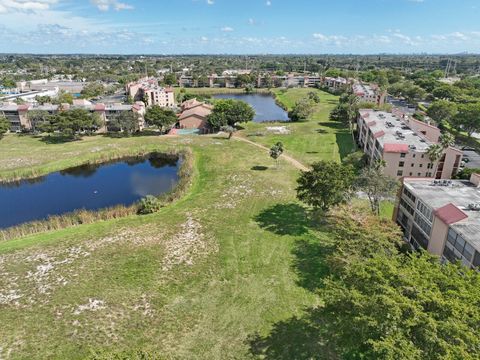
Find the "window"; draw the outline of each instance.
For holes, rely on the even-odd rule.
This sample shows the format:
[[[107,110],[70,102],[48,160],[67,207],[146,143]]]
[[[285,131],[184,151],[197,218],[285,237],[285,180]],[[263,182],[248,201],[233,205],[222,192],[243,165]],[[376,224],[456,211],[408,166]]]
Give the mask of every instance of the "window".
[[[415,164],[413,163],[412,162],[411,167],[414,167]]]
[[[411,172],[410,171],[409,176],[413,176],[413,173]]]
[[[421,216],[417,213],[415,213],[415,218],[414,216],[415,222],[419,227],[419,228],[423,230],[424,233],[428,236],[430,236],[431,232],[431,225]]]
[[[421,158],[424,158],[424,154],[423,155],[422,153]]]
[[[419,164],[419,167],[422,168],[423,166],[423,164]]]
[[[404,199],[400,199],[400,205],[413,216],[414,214],[414,210]]]
[[[411,237],[414,242],[413,246],[414,244],[415,249],[417,249],[421,247],[426,250],[428,248],[428,244],[429,242],[427,237],[420,231],[418,227],[414,225],[412,229]]]
[[[416,197],[405,187],[404,186],[403,194],[411,201],[415,204],[416,200]]]
[[[433,216],[431,208],[430,208],[421,201],[419,200],[416,207],[419,212],[431,223],[433,220]]]
[[[454,262],[458,260],[462,260],[463,264],[467,266],[473,261],[473,265],[477,267],[476,262],[480,263],[480,255],[476,253],[474,248],[460,235],[456,233],[453,229],[449,229],[443,255],[450,261]]]
[[[416,156],[416,154],[413,154],[412,157],[415,158]]]
[[[401,153],[400,156],[400,158],[405,158],[406,157],[406,153]]]
[[[403,176],[403,171],[402,170],[398,170],[397,172],[397,176]]]
[[[399,162],[399,167],[404,167],[405,163],[406,162],[403,161]]]
[[[420,177],[421,177],[421,173],[418,173],[417,176]]]

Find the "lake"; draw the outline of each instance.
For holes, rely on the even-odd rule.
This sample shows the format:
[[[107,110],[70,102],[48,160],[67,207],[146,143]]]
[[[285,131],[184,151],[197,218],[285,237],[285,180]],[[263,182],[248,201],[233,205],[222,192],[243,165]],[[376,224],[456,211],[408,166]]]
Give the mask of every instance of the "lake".
[[[181,161],[175,156],[159,154],[151,154],[144,157],[132,157],[97,165],[85,165],[56,172],[40,178],[25,180],[16,183],[0,184],[0,228],[4,228],[35,220],[41,220],[53,215],[60,215],[81,209],[92,210],[97,210],[117,205],[130,205],[147,195],[160,195],[171,190],[178,181],[178,171]]]
[[[256,113],[254,120],[254,122],[281,121],[289,121],[288,113],[286,111],[276,104],[275,99],[271,95],[265,94],[219,94],[214,96],[214,98],[221,99],[230,99],[241,100],[247,103],[252,106]]]

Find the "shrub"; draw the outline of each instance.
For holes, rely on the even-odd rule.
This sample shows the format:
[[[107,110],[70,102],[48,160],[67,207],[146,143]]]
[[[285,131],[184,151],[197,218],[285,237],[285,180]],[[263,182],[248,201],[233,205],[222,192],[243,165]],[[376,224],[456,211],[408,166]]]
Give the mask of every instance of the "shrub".
[[[157,198],[153,196],[149,195],[147,195],[147,196],[141,199],[139,204],[138,213],[142,215],[151,214],[159,211],[163,206],[162,202]]]

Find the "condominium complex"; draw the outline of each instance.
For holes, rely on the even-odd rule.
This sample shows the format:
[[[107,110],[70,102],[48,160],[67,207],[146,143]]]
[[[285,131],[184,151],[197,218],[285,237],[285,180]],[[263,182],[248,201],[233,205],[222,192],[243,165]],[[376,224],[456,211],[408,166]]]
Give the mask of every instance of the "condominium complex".
[[[443,261],[461,261],[466,267],[480,267],[480,175],[474,174],[469,181],[455,180],[444,180],[405,178],[401,189],[399,193],[394,218],[401,227],[403,231],[404,240],[408,242],[416,249],[422,248],[435,255],[441,257]]]
[[[108,128],[109,122],[123,112],[127,111],[131,111],[137,114],[139,129],[143,129],[145,125],[144,119],[145,109],[143,102],[137,102],[133,105],[121,104],[93,104],[87,101],[81,102],[78,101],[72,105],[67,104],[57,105],[48,104],[42,105],[28,105],[26,104],[18,105],[14,103],[0,104],[0,114],[4,115],[10,123],[12,132],[18,132],[24,130],[35,130],[35,124],[29,118],[28,113],[34,111],[43,111],[52,115],[58,112],[76,108],[81,108],[98,114],[105,124],[98,132],[105,132]]]
[[[127,84],[126,88],[127,94],[137,101],[145,101],[148,106],[158,105],[158,106],[167,108],[171,108],[175,107],[175,99],[174,90],[171,88],[166,88],[159,86],[157,79],[153,78],[144,78],[136,82]]]
[[[423,177],[441,179],[449,179],[456,174],[461,163],[462,157],[462,151],[453,147],[447,147],[437,161],[432,161],[427,153],[428,149],[434,144],[438,143],[441,131],[436,127],[399,113],[391,113],[366,109],[362,109],[357,119],[358,139],[358,144],[368,157],[370,163],[380,160],[386,161],[385,174],[398,178],[405,177]]]
[[[382,90],[376,85],[370,85],[359,83],[353,85],[352,89],[354,94],[363,102],[370,103],[378,105],[383,105],[385,102],[386,92]]]

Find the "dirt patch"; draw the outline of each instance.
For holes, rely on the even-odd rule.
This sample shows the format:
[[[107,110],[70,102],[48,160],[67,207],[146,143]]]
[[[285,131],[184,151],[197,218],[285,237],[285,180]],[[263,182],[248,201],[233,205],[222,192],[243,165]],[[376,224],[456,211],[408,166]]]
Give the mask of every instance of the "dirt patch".
[[[165,242],[165,250],[166,254],[163,261],[162,270],[167,271],[178,265],[193,265],[196,259],[203,257],[211,253],[218,251],[218,246],[213,239],[206,235],[201,224],[193,218],[191,214],[187,214],[187,219],[184,223],[180,225],[180,230],[173,236]]]

